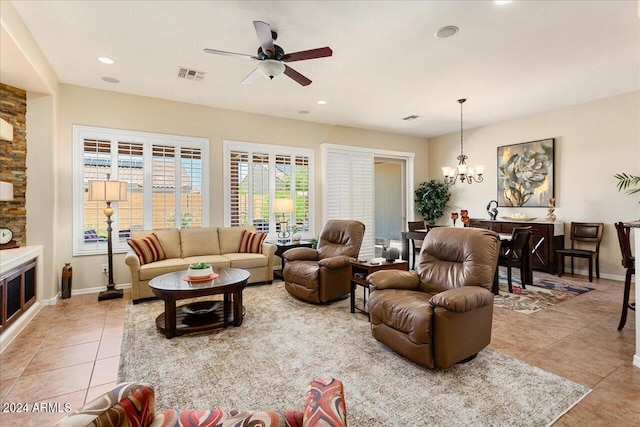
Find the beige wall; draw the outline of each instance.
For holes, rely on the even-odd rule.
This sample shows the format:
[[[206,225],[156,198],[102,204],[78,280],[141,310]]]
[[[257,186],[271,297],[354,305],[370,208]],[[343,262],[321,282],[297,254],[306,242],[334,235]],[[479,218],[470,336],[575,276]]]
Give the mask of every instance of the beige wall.
[[[620,172],[638,174],[640,170],[639,156],[640,146],[640,92],[634,92],[474,129],[464,129],[464,148],[470,165],[485,164],[485,179],[483,183],[467,185],[456,184],[452,189],[451,210],[468,209],[471,217],[488,218],[485,208],[489,201],[497,197],[497,147],[512,144],[555,137],[555,178],[556,214],[559,221],[565,222],[565,234],[568,240],[570,221],[594,221],[606,223],[601,250],[601,276],[622,279],[624,271],[621,266],[619,249],[613,223],[622,220],[626,222],[640,218],[639,196],[630,196],[617,192],[614,174]],[[440,166],[456,164],[460,149],[459,133],[429,139],[429,164],[430,178],[440,178]],[[520,212],[542,219],[546,216],[546,208],[499,208],[499,216]],[[471,109],[465,109],[465,122],[472,120]],[[445,223],[446,219],[442,218],[440,222]]]
[[[56,239],[55,266],[70,262],[74,268],[73,289],[91,288],[106,284],[100,273],[100,265],[105,262],[105,255],[72,257],[72,126],[76,124],[208,138],[210,142],[210,225],[223,225],[223,207],[219,205],[223,197],[223,181],[222,146],[223,140],[233,140],[313,148],[315,152],[315,184],[316,234],[321,228],[322,197],[320,173],[321,167],[320,143],[340,144],[416,153],[416,169],[415,184],[426,179],[426,160],[428,156],[426,139],[259,115],[91,89],[76,86],[60,85],[58,100],[59,111],[57,151],[62,154],[57,157],[55,168],[56,189],[58,195],[55,206],[57,220],[55,224],[56,233],[64,238]],[[129,272],[124,263],[122,254],[115,254],[114,259],[115,280],[117,284],[130,282]],[[49,215],[49,204],[40,209],[34,208],[28,213],[32,217]],[[40,179],[51,180],[51,176],[40,175],[38,168],[29,171],[29,179]]]

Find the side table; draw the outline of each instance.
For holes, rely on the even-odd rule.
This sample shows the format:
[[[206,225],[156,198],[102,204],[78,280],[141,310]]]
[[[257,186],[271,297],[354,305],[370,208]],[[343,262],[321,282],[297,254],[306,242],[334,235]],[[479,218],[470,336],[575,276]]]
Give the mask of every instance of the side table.
[[[366,280],[367,276],[375,271],[392,269],[408,271],[409,264],[407,260],[397,260],[393,262],[388,262],[383,260],[378,263],[372,263],[368,261],[351,261],[351,286],[350,303],[351,313],[354,313],[356,309],[364,313],[368,313],[366,310],[366,300],[369,293],[369,286]],[[357,286],[363,286],[363,302],[362,306],[356,306],[356,290]]]
[[[269,241],[268,243],[275,245],[277,248],[274,254],[282,259],[282,264],[280,272],[274,270],[274,276],[276,276],[283,280],[284,279],[283,274],[285,264],[285,260],[282,255],[288,250],[293,248],[302,247],[306,247],[311,248],[314,242],[301,240],[299,241],[290,241],[286,242],[274,241]]]

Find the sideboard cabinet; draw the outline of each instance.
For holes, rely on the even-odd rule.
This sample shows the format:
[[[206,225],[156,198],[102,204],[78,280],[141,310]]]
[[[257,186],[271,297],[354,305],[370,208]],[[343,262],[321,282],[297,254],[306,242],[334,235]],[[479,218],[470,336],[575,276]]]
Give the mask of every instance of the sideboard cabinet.
[[[548,222],[542,221],[538,222],[510,221],[497,220],[475,219],[471,218],[468,225],[472,227],[476,226],[487,228],[499,233],[511,233],[514,227],[531,227],[532,231],[532,240],[533,268],[537,270],[544,271],[552,274],[556,274],[556,250],[564,248],[564,224],[560,222]]]
[[[36,300],[36,260],[33,259],[12,270],[2,274],[0,277],[0,335],[9,326],[19,318]]]

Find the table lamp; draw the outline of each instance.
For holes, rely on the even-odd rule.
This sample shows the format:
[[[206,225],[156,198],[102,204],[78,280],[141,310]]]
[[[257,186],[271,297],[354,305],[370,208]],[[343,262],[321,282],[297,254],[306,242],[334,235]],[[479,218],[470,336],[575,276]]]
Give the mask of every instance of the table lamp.
[[[274,199],[273,204],[273,212],[277,214],[281,214],[280,220],[278,221],[280,225],[280,231],[278,234],[278,238],[280,242],[285,242],[289,239],[290,234],[288,230],[288,222],[286,214],[290,214],[295,212],[295,204],[293,199],[287,198],[282,198],[278,199]]]

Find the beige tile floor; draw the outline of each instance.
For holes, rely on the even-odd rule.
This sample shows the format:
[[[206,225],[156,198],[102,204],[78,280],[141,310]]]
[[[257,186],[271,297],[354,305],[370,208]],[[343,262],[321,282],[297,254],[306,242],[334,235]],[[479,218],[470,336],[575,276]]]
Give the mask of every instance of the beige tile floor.
[[[604,279],[593,279],[596,290],[530,315],[525,315],[502,309],[494,310],[492,348],[593,389],[591,393],[554,424],[558,426],[640,426],[640,369],[631,365],[635,350],[635,317],[632,311],[623,332],[617,331],[622,299],[623,283]],[[97,302],[97,295],[78,295],[44,308],[28,326],[0,356],[0,401],[5,402],[65,402],[76,409],[111,387],[116,383],[125,307],[131,297],[125,293],[125,299]],[[50,425],[65,414],[55,413],[8,414],[0,412],[0,426],[43,426]],[[563,277],[587,284],[586,277],[568,275]]]

